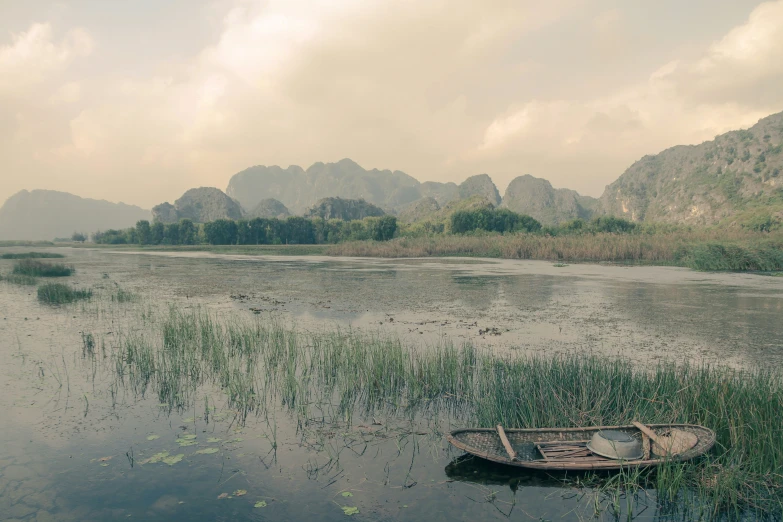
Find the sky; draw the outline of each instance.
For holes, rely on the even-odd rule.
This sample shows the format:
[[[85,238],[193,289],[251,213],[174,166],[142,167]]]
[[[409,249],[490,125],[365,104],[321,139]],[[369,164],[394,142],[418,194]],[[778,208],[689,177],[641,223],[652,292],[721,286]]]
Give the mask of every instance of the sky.
[[[401,170],[422,181],[461,181],[474,174],[489,173],[502,193],[513,178],[525,174],[546,178],[554,185],[596,197],[634,161],[674,145],[700,143],[728,130],[746,127],[783,107],[783,1],[723,0],[481,0],[117,0],[24,1],[0,0],[0,202],[22,189],[52,189],[149,208],[199,186],[226,187],[231,175],[252,165],[308,165],[350,158],[366,168]]]

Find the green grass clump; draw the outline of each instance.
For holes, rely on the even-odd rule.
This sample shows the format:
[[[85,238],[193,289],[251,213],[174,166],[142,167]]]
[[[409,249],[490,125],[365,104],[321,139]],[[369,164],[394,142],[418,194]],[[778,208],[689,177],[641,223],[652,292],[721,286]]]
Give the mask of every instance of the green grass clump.
[[[65,256],[61,254],[54,253],[38,252],[26,252],[24,253],[5,253],[0,256],[3,259],[30,259],[53,258],[64,258]]]
[[[74,289],[67,285],[56,283],[49,283],[39,287],[37,292],[38,300],[43,303],[50,304],[64,304],[71,303],[78,300],[84,299],[88,299],[92,297],[92,291],[83,289]]]
[[[13,274],[42,277],[63,277],[72,275],[75,271],[73,267],[62,264],[49,263],[40,261],[33,259],[24,259],[14,265]]]
[[[1,278],[0,278],[6,282],[19,285],[26,286],[32,286],[37,285],[38,281],[37,278],[31,276],[25,275],[13,274],[13,273]]]

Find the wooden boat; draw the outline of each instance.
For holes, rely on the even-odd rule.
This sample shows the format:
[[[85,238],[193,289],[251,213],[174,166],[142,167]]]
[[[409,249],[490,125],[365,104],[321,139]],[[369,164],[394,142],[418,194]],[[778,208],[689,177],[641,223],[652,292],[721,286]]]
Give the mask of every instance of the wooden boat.
[[[512,429],[505,430],[499,425],[497,429],[489,428],[463,429],[452,431],[447,440],[456,447],[473,455],[499,463],[525,468],[543,470],[608,470],[624,468],[653,466],[666,462],[690,460],[709,451],[715,443],[715,432],[702,426],[685,424],[654,424],[645,426],[637,425],[574,428]],[[645,456],[635,460],[619,460],[605,457],[592,453],[587,446],[594,434],[603,430],[615,430],[624,432],[642,441]],[[650,435],[666,437],[670,432],[684,435],[696,441],[693,446],[666,456],[657,455],[651,449]]]

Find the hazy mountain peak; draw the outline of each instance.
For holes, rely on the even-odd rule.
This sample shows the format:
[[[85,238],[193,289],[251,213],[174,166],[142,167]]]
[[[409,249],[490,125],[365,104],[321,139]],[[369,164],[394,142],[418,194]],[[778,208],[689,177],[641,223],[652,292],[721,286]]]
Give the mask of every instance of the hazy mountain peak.
[[[70,237],[73,232],[89,233],[110,228],[122,228],[133,226],[139,219],[150,219],[150,212],[136,206],[80,197],[69,193],[50,190],[23,190],[10,197],[0,209],[0,239],[50,240],[56,238]]]

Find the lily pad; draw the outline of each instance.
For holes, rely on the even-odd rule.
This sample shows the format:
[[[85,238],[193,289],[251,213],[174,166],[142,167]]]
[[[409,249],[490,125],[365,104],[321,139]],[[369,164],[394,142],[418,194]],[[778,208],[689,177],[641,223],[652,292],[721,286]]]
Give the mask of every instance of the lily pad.
[[[229,497],[228,493],[222,493],[216,498],[221,499],[225,499]]]
[[[104,467],[108,467],[110,465],[107,463],[101,463],[100,466]]]
[[[180,438],[187,440],[195,440],[197,437],[197,435],[193,434],[186,434],[188,435],[184,435],[181,437]]]
[[[266,501],[258,501],[260,502],[256,502],[254,506],[256,508],[263,508],[267,506],[267,505]]]
[[[355,507],[343,506],[342,509],[345,515],[350,516],[360,513],[358,507]]]
[[[156,454],[145,460],[141,462],[141,464],[154,463],[160,462],[165,458],[169,456],[169,452],[165,451]]]
[[[240,437],[238,437],[231,440],[225,442],[229,443],[235,443],[242,442],[244,439]]]
[[[344,492],[340,494],[344,497],[351,497],[354,495],[351,492],[347,491]]]
[[[161,461],[171,466],[179,462],[181,462],[184,457],[184,454],[178,454],[178,455],[166,457]]]
[[[206,442],[209,443],[217,443],[221,441],[223,439],[216,437],[209,437]]]
[[[196,445],[198,444],[198,442],[194,440],[190,440],[182,439],[181,438],[174,441],[181,447],[186,447]]]
[[[148,441],[152,441],[160,438],[160,436],[155,434],[151,435],[150,434],[147,438]]]
[[[240,489],[233,492],[233,495],[237,497],[246,495],[247,493],[247,491],[242,489]]]
[[[196,451],[195,454],[212,454],[216,453],[220,450],[219,449],[214,447],[209,447],[211,448],[206,448]]]

